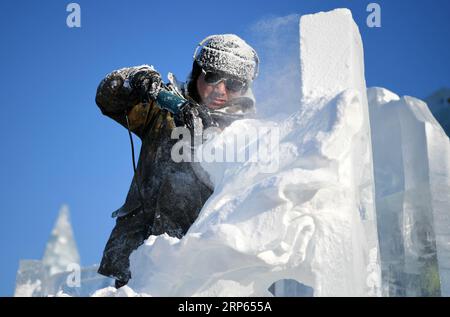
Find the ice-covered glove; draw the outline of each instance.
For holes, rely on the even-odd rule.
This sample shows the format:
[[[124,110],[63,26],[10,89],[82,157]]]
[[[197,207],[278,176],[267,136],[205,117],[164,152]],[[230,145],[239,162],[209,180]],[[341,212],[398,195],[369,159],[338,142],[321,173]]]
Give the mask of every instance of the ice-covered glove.
[[[144,101],[156,100],[159,93],[162,87],[162,82],[161,75],[157,71],[149,69],[143,69],[136,72],[132,77],[130,83],[131,87],[137,92],[143,102]]]
[[[205,129],[211,127],[215,127],[219,125],[215,122],[212,118],[208,109],[205,105],[202,105],[190,102],[186,102],[175,117],[175,121],[177,125],[183,124],[190,129],[198,128],[201,123],[202,128]]]

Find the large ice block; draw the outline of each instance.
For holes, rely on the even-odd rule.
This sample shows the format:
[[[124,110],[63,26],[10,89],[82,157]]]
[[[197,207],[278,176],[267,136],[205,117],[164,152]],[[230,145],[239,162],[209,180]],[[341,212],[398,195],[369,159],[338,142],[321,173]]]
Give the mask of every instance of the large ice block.
[[[303,102],[313,99],[326,98],[331,98],[347,89],[354,89],[365,95],[366,87],[364,73],[364,57],[361,37],[358,28],[353,19],[350,10],[344,9],[337,9],[332,11],[302,16],[300,24],[300,53],[301,75],[301,91]]]
[[[351,146],[352,150],[349,158],[340,162],[341,168],[344,172],[342,176],[350,178],[354,189],[354,198],[359,207],[370,252],[370,261],[375,269],[372,276],[376,281],[370,282],[379,285],[379,254],[377,226],[374,197],[374,182],[371,139],[369,115],[364,68],[364,54],[361,36],[349,10],[345,9],[337,9],[330,12],[302,16],[300,23],[301,92],[302,98],[302,115],[308,117],[311,112],[317,112],[317,106],[346,91],[352,91],[358,96],[359,104],[358,112],[350,113],[347,120],[356,122],[360,120],[361,128],[354,134]],[[323,102],[310,102],[313,100],[323,100]]]
[[[376,188],[376,198],[384,288],[384,296],[449,296],[450,240],[450,148],[449,139],[424,102],[411,97],[400,98],[390,91],[380,88],[372,88],[368,90],[371,119]]]
[[[323,107],[326,102],[309,102],[313,100],[328,101],[347,90],[352,90],[358,96],[360,105],[359,113],[351,113],[347,120],[358,122],[362,126],[353,139],[351,159],[356,164],[348,167],[351,171],[347,171],[352,179],[354,185],[359,187],[355,190],[356,200],[361,204],[361,215],[365,223],[366,229],[369,233],[371,248],[377,248],[377,239],[376,218],[374,200],[374,187],[372,153],[369,118],[369,114],[364,73],[364,55],[362,41],[358,28],[352,18],[351,12],[346,9],[337,9],[330,12],[302,16],[300,23],[301,90],[302,94],[302,115],[308,117],[310,112],[318,112],[317,106]]]

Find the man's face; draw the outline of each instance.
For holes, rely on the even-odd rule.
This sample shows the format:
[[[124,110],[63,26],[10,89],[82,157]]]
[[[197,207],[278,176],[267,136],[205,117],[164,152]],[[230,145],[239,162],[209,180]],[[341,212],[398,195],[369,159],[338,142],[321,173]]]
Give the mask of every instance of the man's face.
[[[238,97],[242,95],[242,91],[234,92],[227,89],[225,82],[223,80],[216,84],[208,84],[205,80],[205,73],[202,72],[197,81],[197,90],[201,99],[201,103],[205,105],[210,109],[219,109],[223,107],[227,102],[234,98]]]

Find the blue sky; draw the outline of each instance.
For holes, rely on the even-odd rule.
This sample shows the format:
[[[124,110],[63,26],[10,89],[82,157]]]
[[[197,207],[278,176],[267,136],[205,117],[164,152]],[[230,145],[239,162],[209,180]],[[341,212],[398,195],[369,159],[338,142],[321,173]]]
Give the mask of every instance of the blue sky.
[[[207,35],[221,33],[235,33],[247,40],[263,56],[268,53],[259,44],[262,36],[253,28],[260,21],[295,14],[299,15],[343,7],[350,8],[361,32],[364,44],[367,86],[383,86],[399,94],[424,98],[440,87],[450,86],[449,36],[450,26],[450,4],[449,0],[419,1],[377,1],[381,6],[382,27],[371,29],[366,26],[366,5],[372,1],[279,0],[275,1],[248,0],[206,1],[170,1],[172,8],[163,1],[80,0],[82,28],[71,29],[66,26],[66,6],[71,2],[61,0],[31,1],[0,1],[0,66],[0,104],[3,111],[0,137],[2,146],[0,173],[1,200],[0,247],[2,254],[0,265],[0,296],[12,296],[19,259],[41,259],[59,208],[64,202],[70,206],[75,235],[84,265],[98,263],[114,222],[109,214],[123,204],[132,176],[128,136],[125,130],[110,119],[103,117],[94,102],[97,85],[105,74],[116,68],[147,63],[152,64],[164,75],[170,70],[183,80],[190,70],[194,46]],[[291,25],[286,35],[292,38],[290,51],[296,49],[297,30]]]

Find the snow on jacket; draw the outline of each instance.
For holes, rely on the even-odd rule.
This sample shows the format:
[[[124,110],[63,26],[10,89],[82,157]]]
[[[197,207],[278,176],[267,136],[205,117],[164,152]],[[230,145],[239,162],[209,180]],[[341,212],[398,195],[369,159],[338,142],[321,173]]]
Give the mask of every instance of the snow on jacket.
[[[136,173],[133,178],[124,205],[112,214],[118,216],[116,225],[112,232],[105,249],[99,273],[125,281],[130,278],[128,256],[150,235],[159,235],[164,233],[180,238],[184,235],[195,220],[203,205],[212,193],[210,186],[199,174],[199,163],[182,162],[176,163],[170,157],[172,146],[179,140],[171,138],[171,132],[175,125],[173,115],[165,110],[161,110],[154,102],[144,103],[129,84],[137,72],[146,69],[153,70],[151,66],[143,65],[135,67],[124,68],[110,73],[102,81],[97,89],[96,102],[103,114],[111,118],[127,128],[125,113],[128,113],[130,130],[141,139],[142,143]],[[246,95],[227,107],[210,113],[213,120],[223,129],[234,120],[254,112],[254,101],[250,88]],[[173,85],[177,87],[185,97],[189,98],[185,85],[180,85],[174,78],[169,76]],[[141,190],[144,206],[137,190]]]

